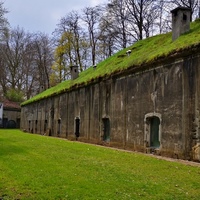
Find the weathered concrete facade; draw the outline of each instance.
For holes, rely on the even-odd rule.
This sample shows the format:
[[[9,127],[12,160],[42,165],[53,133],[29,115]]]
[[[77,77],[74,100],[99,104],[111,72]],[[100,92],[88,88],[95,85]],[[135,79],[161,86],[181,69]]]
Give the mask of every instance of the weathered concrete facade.
[[[147,66],[130,69],[124,72],[100,80],[83,87],[75,88],[62,94],[23,106],[21,113],[21,129],[34,133],[56,136],[72,139],[75,138],[75,133],[78,133],[79,140],[98,144],[108,143],[112,146],[149,153],[153,152],[160,155],[185,159],[200,161],[200,78],[200,74],[199,70],[200,64],[200,59],[199,48],[190,52],[183,52],[174,56]]]

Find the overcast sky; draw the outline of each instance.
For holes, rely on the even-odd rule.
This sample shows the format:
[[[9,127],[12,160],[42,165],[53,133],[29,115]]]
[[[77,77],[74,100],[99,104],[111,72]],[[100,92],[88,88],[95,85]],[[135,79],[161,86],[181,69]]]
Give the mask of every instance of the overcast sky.
[[[6,8],[9,12],[5,17],[7,18],[12,28],[16,28],[18,26],[25,29],[25,31],[34,32],[42,32],[50,34],[54,31],[61,18],[61,17],[65,17],[67,13],[71,12],[73,10],[79,11],[84,8],[88,6],[95,6],[101,3],[107,3],[109,0],[3,0],[4,4],[4,8]]]

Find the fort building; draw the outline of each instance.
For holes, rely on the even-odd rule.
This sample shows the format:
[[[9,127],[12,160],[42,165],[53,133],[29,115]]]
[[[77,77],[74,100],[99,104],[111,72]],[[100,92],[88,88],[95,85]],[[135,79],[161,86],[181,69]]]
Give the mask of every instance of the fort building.
[[[155,36],[136,43],[130,47],[121,51],[104,61],[96,65],[94,70],[93,66],[77,75],[77,68],[71,68],[72,72],[72,80],[69,80],[45,91],[22,104],[21,111],[21,129],[28,132],[70,139],[75,139],[86,142],[100,144],[108,144],[111,146],[147,153],[153,153],[159,155],[184,159],[189,160],[200,161],[200,35],[200,21],[198,20],[190,24],[190,10],[181,8],[178,8],[172,11],[173,23],[173,30],[177,34],[169,33]]]

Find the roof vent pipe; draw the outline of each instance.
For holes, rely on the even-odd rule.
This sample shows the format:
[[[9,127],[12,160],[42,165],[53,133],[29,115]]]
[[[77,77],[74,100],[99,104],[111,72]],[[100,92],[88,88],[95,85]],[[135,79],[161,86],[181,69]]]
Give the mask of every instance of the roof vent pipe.
[[[191,10],[190,8],[182,7],[178,7],[171,11],[172,15],[172,39],[173,41],[177,39],[180,35],[189,31],[190,29]]]

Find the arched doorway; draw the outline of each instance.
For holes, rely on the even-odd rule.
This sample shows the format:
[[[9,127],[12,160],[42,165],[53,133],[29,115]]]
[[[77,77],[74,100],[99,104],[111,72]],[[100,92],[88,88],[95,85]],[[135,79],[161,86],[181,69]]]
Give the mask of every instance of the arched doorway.
[[[145,121],[144,130],[144,136],[145,146],[146,148],[150,148],[152,150],[156,149],[160,149],[161,147],[161,122],[162,122],[161,118],[161,114],[157,113],[149,113],[145,115],[144,123]]]
[[[16,128],[16,122],[13,120],[9,120],[7,123],[7,128]]]

